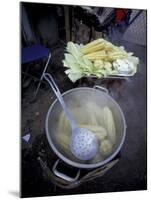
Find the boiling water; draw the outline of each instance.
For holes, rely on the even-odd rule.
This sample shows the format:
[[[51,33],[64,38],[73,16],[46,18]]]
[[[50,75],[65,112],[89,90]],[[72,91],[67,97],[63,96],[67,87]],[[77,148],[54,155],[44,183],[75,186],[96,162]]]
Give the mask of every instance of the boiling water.
[[[99,142],[99,147],[100,147],[97,154],[96,155],[93,159],[88,161],[84,161],[84,163],[95,163],[99,162],[103,160],[107,157],[110,156],[113,151],[114,147],[114,146],[111,142],[108,136],[107,129],[106,125],[105,127],[103,112],[102,111],[104,107],[101,107],[96,104],[90,102],[82,105],[77,105],[73,107],[71,106],[70,110],[79,127],[84,128],[86,128],[92,131],[96,136]],[[67,155],[70,157],[73,156],[71,153],[69,145],[71,134],[71,128],[65,115],[63,111],[61,111],[58,120],[58,124],[56,132],[56,140],[60,141],[60,147],[65,153]],[[79,162],[83,163],[83,160]],[[102,148],[106,148],[102,150]]]

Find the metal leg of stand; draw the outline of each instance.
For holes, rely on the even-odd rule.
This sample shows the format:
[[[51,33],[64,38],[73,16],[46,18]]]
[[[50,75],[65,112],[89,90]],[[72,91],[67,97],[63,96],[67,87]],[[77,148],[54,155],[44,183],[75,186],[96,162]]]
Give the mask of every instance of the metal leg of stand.
[[[35,99],[39,90],[43,77],[43,76],[46,71],[51,57],[51,52],[49,55],[45,66],[41,77],[38,84],[37,88],[34,95],[34,99]]]

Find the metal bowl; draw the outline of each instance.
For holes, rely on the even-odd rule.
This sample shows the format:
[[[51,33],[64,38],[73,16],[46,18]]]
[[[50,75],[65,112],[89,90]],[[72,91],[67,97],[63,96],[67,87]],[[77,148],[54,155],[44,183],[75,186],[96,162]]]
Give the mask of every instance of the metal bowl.
[[[63,97],[67,105],[72,112],[72,108],[83,107],[86,103],[91,102],[95,105],[99,106],[101,108],[105,106],[108,106],[112,111],[114,117],[116,130],[116,142],[115,146],[110,154],[102,160],[102,159],[98,160],[95,163],[90,161],[86,162],[76,159],[71,152],[70,149],[68,150],[63,149],[61,144],[62,142],[62,138],[66,136],[62,133],[59,134],[62,134],[60,139],[59,140],[57,136],[57,132],[59,123],[59,117],[62,111],[62,108],[60,104],[57,99],[53,102],[48,111],[45,124],[46,134],[48,141],[51,147],[57,156],[68,165],[73,166],[79,168],[90,169],[99,167],[104,165],[110,161],[117,155],[121,148],[125,139],[126,131],[126,124],[124,115],[120,107],[114,99],[109,95],[107,90],[106,89],[99,86],[95,86],[94,88],[82,87],[72,89],[62,94]],[[79,120],[84,121],[87,114],[86,110],[81,110],[81,112],[85,117],[78,119],[77,116],[74,116],[77,121]]]

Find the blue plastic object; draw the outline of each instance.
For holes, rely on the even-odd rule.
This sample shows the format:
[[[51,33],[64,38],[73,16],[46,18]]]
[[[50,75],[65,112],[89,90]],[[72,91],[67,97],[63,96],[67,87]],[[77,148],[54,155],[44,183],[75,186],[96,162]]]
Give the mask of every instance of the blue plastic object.
[[[24,135],[22,138],[25,142],[29,142],[31,136],[29,132],[28,134]]]
[[[31,46],[23,48],[22,47],[21,57],[21,61],[23,64],[29,62],[40,59],[40,58],[47,57],[49,54],[49,50],[46,48],[40,45],[31,45]]]

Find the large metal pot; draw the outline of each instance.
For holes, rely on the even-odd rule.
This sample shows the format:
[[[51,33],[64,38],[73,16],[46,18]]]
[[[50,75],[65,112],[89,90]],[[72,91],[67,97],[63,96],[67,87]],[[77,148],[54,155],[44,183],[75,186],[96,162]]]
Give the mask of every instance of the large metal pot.
[[[81,108],[86,102],[92,102],[98,106],[101,107],[107,106],[110,107],[113,113],[114,118],[115,122],[117,139],[116,138],[116,143],[115,147],[110,155],[103,160],[92,163],[91,162],[85,163],[82,161],[78,160],[74,157],[70,151],[68,152],[64,151],[61,147],[61,143],[62,141],[57,139],[56,135],[56,131],[58,126],[58,122],[61,111],[62,113],[62,108],[58,100],[57,99],[53,102],[48,111],[45,124],[46,134],[48,141],[51,147],[57,156],[65,163],[71,166],[75,167],[79,169],[92,169],[103,166],[113,159],[119,152],[122,146],[125,139],[126,131],[126,124],[125,120],[124,115],[120,107],[116,102],[108,93],[107,89],[104,88],[99,86],[95,86],[94,88],[85,87],[81,87],[73,89],[70,90],[62,94],[63,97],[67,105],[71,111],[74,106],[79,106],[80,104]],[[54,172],[57,176],[62,177],[61,173],[59,173],[56,169],[59,159],[55,164],[53,168]],[[64,178],[70,180],[68,181],[72,181],[78,178],[80,172],[78,170],[77,176],[73,179],[68,178],[64,176]],[[84,109],[83,112],[85,112]],[[64,137],[64,135],[61,136]]]

